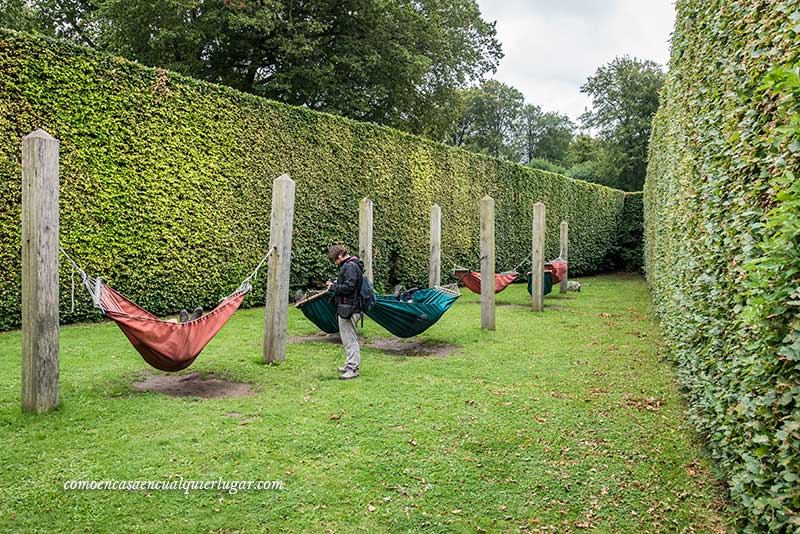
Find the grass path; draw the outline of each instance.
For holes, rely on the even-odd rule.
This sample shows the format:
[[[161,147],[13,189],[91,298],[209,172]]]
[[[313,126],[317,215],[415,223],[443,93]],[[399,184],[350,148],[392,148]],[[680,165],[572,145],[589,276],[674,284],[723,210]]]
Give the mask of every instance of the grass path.
[[[535,315],[525,307],[528,297],[524,285],[514,285],[499,295],[497,308],[497,332],[480,332],[478,296],[467,293],[423,338],[462,346],[446,358],[402,357],[367,348],[363,353],[362,377],[342,383],[333,369],[342,362],[342,347],[328,343],[291,343],[286,363],[268,368],[259,363],[264,309],[240,310],[189,370],[254,384],[258,395],[238,399],[197,400],[134,392],[130,385],[150,372],[113,324],[68,326],[62,329],[61,409],[47,416],[22,416],[19,407],[19,332],[0,333],[0,531],[43,532],[626,532],[725,532],[731,529],[723,499],[687,421],[670,365],[659,359],[659,333],[649,314],[647,290],[641,277],[614,275],[582,279],[582,293],[546,297],[547,311]],[[284,490],[229,493],[219,491],[169,492],[65,491],[65,480],[178,479],[283,480]],[[312,334],[316,329],[292,308],[289,323],[290,335]],[[376,324],[366,323],[366,339],[387,335]]]

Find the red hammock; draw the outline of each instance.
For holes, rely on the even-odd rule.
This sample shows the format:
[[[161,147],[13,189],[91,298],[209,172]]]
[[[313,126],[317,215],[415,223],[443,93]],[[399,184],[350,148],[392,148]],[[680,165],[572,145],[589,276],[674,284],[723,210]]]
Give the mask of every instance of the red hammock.
[[[183,323],[164,321],[139,306],[103,282],[101,278],[92,278],[60,247],[60,251],[72,265],[74,271],[79,273],[83,283],[92,297],[95,306],[116,323],[145,361],[156,369],[168,372],[180,371],[191,365],[205,347],[231,317],[241,304],[246,294],[252,290],[251,281],[257,277],[259,270],[275,249],[271,245],[269,250],[253,271],[232,294],[227,297],[213,310],[197,319]],[[73,286],[73,307],[74,305],[74,284]]]
[[[143,309],[107,285],[102,284],[97,305],[104,311],[105,315],[116,323],[148,364],[162,371],[172,372],[184,369],[191,365],[203,349],[226,323],[241,304],[248,290],[241,290],[227,297],[212,311],[195,320],[184,323],[179,323],[164,321]]]
[[[469,289],[476,294],[481,294],[481,272],[464,269],[456,269],[454,272],[456,277]],[[495,273],[495,293],[501,292],[518,277],[518,273],[515,272]]]
[[[565,275],[567,271],[567,262],[556,260],[554,260],[545,264],[545,271],[548,271],[552,273],[553,283],[555,284],[560,282]]]

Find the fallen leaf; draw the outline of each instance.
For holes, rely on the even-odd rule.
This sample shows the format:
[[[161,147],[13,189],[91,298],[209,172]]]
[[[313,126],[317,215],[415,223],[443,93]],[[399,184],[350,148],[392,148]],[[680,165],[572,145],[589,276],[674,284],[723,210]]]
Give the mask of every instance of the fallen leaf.
[[[369,512],[374,512],[376,509],[373,505],[369,504],[367,508]]]

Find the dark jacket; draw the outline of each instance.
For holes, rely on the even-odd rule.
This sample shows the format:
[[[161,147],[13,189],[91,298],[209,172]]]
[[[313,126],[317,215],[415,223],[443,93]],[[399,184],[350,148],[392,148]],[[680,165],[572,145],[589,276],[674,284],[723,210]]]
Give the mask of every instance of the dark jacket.
[[[334,294],[334,302],[337,306],[340,304],[349,304],[355,306],[355,312],[360,312],[360,301],[358,293],[359,287],[363,274],[363,263],[356,257],[348,257],[339,267],[339,272],[337,280],[330,289]]]

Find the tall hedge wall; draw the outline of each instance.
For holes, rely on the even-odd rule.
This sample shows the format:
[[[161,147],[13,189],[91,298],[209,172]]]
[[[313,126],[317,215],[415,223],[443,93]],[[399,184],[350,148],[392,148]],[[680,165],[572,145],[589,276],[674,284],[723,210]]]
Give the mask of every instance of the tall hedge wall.
[[[608,249],[608,270],[623,271],[641,273],[643,269],[643,233],[644,229],[643,214],[643,194],[639,192],[625,193],[624,203],[618,218],[617,235],[613,244]]]
[[[678,0],[669,78],[662,95],[662,106],[655,119],[645,191],[646,268],[655,303],[690,403],[695,424],[709,439],[709,447],[728,479],[733,499],[739,506],[745,531],[800,532],[800,60],[800,3],[796,0]]]
[[[55,41],[0,30],[0,264],[0,330],[18,326],[20,302],[20,141],[29,132],[41,126],[61,141],[61,237],[63,245],[93,273],[102,273],[112,284],[154,313],[167,313],[186,306],[210,305],[237,286],[267,249],[272,179],[287,172],[297,183],[291,284],[299,287],[334,274],[323,253],[330,242],[357,244],[358,200],[368,194],[375,202],[375,275],[378,285],[427,283],[429,207],[438,202],[443,208],[443,268],[478,263],[479,198],[487,193],[496,199],[498,268],[513,268],[529,253],[532,204],[539,200],[547,204],[547,256],[558,255],[558,225],[563,218],[570,222],[572,272],[577,274],[597,271],[614,236],[624,196],[622,192],[466,152],[386,128],[292,107]],[[68,312],[68,268],[63,268],[62,310],[65,321],[97,316],[82,293],[75,313]],[[249,303],[261,301],[263,290],[257,290]]]

